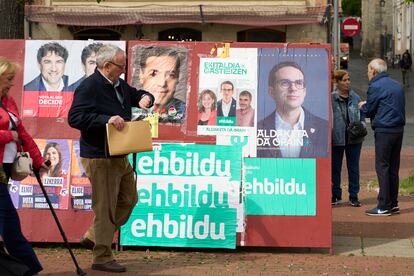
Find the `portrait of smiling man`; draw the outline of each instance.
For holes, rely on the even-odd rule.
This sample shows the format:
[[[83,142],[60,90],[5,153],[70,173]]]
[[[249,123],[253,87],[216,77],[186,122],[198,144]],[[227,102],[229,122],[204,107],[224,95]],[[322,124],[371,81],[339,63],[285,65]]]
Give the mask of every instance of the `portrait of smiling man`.
[[[298,63],[291,61],[285,61],[275,65],[270,71],[268,78],[268,94],[273,100],[276,106],[275,110],[262,120],[258,122],[257,131],[257,157],[326,157],[328,152],[327,146],[328,132],[328,121],[321,118],[313,114],[303,106],[307,93],[307,84],[304,72]],[[317,91],[311,91],[308,93],[317,93]]]
[[[140,46],[132,50],[136,53],[133,57],[134,70],[133,81],[133,85],[150,92],[155,97],[155,101],[153,111],[159,113],[159,122],[182,123],[185,113],[186,108],[185,99],[186,91],[185,78],[186,70],[181,73],[181,69],[187,65],[182,63],[185,59],[184,55],[180,49],[171,47],[166,47],[150,46],[144,47]],[[180,92],[178,88],[181,80],[182,83]],[[177,94],[180,94],[180,98]]]
[[[56,42],[50,42],[45,44],[40,47],[37,53],[37,60],[40,74],[31,81],[24,86],[24,91],[53,91],[55,92],[68,91],[68,76],[64,75],[65,67],[68,56],[68,52],[66,48]]]
[[[255,115],[255,111],[253,107],[251,106],[252,100],[252,95],[249,91],[245,90],[241,92],[240,91],[239,100],[239,106],[240,108],[236,110],[236,125],[238,126],[253,127],[254,125]]]

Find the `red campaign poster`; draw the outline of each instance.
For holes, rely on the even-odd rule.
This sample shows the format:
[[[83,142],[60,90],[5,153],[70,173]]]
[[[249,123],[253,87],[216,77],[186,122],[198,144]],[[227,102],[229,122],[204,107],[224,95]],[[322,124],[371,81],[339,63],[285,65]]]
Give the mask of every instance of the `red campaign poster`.
[[[25,91],[24,95],[23,104],[23,117],[67,117],[72,101],[73,97],[73,93],[50,92],[44,91]]]
[[[103,44],[113,44],[125,50],[125,41],[85,41],[63,40],[56,41],[40,40],[27,40],[25,46],[25,52],[23,90],[23,105],[22,113],[23,117],[66,118],[72,102],[74,92],[79,85],[85,78],[94,73],[96,66],[96,53]]]
[[[73,141],[71,167],[71,173],[70,194],[72,209],[81,210],[92,210],[92,188],[89,180],[81,163],[80,158],[80,148],[79,141],[75,140],[77,141]]]
[[[69,185],[68,180],[70,177],[69,169],[71,161],[72,140],[40,139],[34,139],[39,148],[43,156],[43,158],[51,161],[51,165],[47,171],[41,170],[40,175],[44,186],[52,205],[56,209],[68,209],[69,203]],[[34,176],[30,176],[19,182],[15,181],[13,184],[18,192],[18,196],[14,197],[14,202],[17,208],[31,208],[38,209],[49,208],[47,202],[37,181]]]

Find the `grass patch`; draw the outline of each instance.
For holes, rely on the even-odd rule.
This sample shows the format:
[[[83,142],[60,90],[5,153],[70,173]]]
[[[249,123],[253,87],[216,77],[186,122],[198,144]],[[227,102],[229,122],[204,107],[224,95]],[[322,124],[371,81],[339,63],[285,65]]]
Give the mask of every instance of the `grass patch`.
[[[414,195],[414,172],[410,172],[410,175],[406,178],[400,181],[400,194],[409,195]]]
[[[408,177],[400,180],[399,190],[399,194],[402,195],[414,195],[414,171],[412,171]],[[379,187],[379,184],[377,179],[373,179],[375,180],[369,180],[367,184],[369,192],[370,191]]]

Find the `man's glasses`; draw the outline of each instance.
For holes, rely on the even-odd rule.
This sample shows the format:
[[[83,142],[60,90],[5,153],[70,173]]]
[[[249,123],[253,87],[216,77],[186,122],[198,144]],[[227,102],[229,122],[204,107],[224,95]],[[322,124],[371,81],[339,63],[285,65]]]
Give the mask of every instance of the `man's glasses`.
[[[305,84],[304,80],[300,79],[301,80],[296,80],[292,81],[288,79],[280,79],[282,80],[278,80],[277,83],[281,88],[287,89],[291,87],[293,83],[295,85],[296,89],[304,89],[305,85]]]
[[[111,61],[108,61],[108,63],[110,63],[118,67],[119,69],[124,70],[126,66],[125,64],[123,65],[121,65]]]

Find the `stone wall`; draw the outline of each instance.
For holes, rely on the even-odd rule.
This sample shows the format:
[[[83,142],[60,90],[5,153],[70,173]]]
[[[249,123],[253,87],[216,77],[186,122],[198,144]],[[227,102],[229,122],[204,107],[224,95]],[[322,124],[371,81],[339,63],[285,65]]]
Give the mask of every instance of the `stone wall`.
[[[362,56],[369,58],[375,57],[379,57],[381,54],[381,41],[380,39],[381,35],[392,34],[393,30],[393,0],[385,0],[385,7],[380,7],[380,0],[363,0],[362,3],[362,7],[361,24],[362,28],[361,33],[362,39],[361,52]]]

